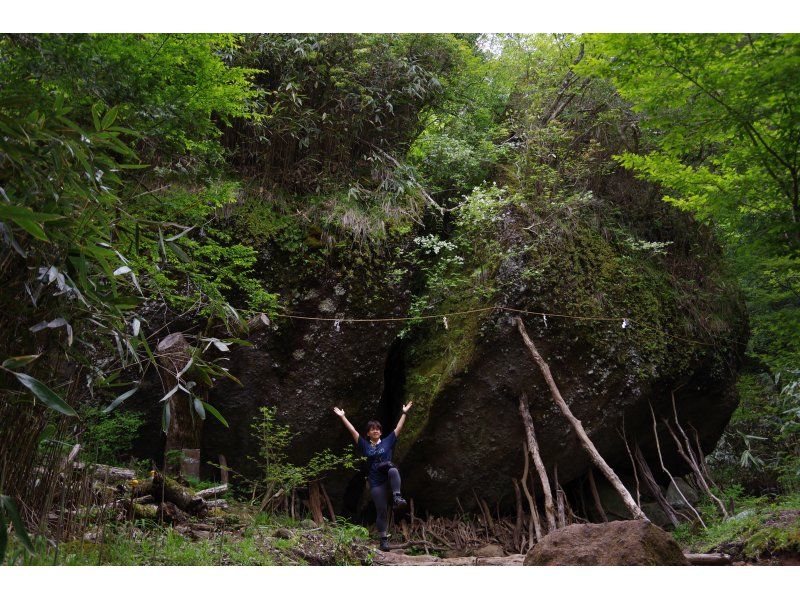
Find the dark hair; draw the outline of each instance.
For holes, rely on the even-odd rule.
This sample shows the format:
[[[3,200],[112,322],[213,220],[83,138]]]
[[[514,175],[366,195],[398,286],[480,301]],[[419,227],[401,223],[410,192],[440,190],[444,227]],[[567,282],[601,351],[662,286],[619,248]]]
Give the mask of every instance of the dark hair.
[[[376,428],[380,431],[382,431],[382,426],[380,422],[375,420],[372,420],[368,421],[365,428],[367,433],[371,430],[371,429]]]

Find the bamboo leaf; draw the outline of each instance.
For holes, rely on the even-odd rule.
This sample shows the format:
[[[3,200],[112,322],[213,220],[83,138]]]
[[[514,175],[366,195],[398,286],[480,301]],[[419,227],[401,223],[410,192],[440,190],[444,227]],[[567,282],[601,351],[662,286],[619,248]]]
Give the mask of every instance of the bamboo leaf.
[[[169,402],[165,402],[164,407],[162,413],[162,431],[166,434],[168,430],[170,422],[170,411]]]
[[[40,240],[41,240],[50,242],[41,225],[33,220],[18,217],[11,219],[32,236]]]
[[[114,122],[118,114],[119,108],[118,106],[113,106],[115,107],[110,108],[103,117],[101,123],[101,128],[104,130],[108,129]]]
[[[193,405],[196,412],[197,412],[201,419],[205,420],[206,415],[203,403],[200,399],[194,397],[193,401]]]
[[[4,510],[14,527],[15,534],[18,540],[28,552],[32,554],[34,550],[32,543],[20,516],[13,501],[10,496],[4,495],[0,497],[0,508]]]
[[[14,219],[18,218],[38,222],[44,222],[56,220],[64,218],[64,216],[58,214],[50,213],[35,212],[29,208],[21,206],[7,205],[0,204],[0,218],[7,219]]]
[[[160,399],[160,402],[165,402],[180,389],[183,387],[179,384],[178,384],[170,390],[165,396]]]
[[[139,387],[137,386],[132,389],[120,395],[110,404],[102,410],[102,413],[109,413],[112,411],[128,398],[133,395],[137,391]]]
[[[203,402],[204,408],[227,428],[229,425],[225,418],[223,417],[217,409],[207,402]]]
[[[194,362],[194,358],[192,357],[182,369],[176,376],[176,380],[177,379],[181,378],[182,375],[187,372]]]
[[[9,369],[16,369],[27,365],[36,359],[41,355],[37,354],[35,355],[29,355],[12,357],[7,359],[2,362],[2,367]]]
[[[168,242],[168,244],[172,250],[181,262],[186,263],[192,262],[188,256],[176,243],[172,242]]]
[[[14,373],[18,380],[26,387],[46,406],[54,410],[69,416],[77,416],[76,412],[54,392],[41,381],[26,374],[18,373]]]

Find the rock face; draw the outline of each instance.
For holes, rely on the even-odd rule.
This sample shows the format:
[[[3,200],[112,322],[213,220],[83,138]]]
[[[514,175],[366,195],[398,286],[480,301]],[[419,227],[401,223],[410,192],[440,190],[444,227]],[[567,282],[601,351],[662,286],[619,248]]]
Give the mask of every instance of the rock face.
[[[646,231],[645,221],[661,221],[661,231],[648,237],[676,249],[667,257],[643,255],[608,237],[589,216],[574,219],[568,232],[531,233],[530,215],[511,209],[502,215],[502,230],[492,233],[510,248],[494,273],[500,304],[530,312],[521,314],[531,338],[548,364],[564,398],[604,458],[621,474],[632,471],[622,432],[631,446],[638,443],[657,476],[661,476],[654,440],[650,406],[658,419],[660,444],[666,464],[675,475],[687,470],[660,418],[673,419],[672,390],[680,423],[691,435],[695,430],[706,455],[715,445],[737,403],[734,385],[747,331],[744,305],[722,276],[709,242],[695,225],[655,201],[636,200],[641,212],[627,226],[630,231]],[[509,477],[522,475],[522,428],[517,409],[519,394],[527,392],[543,460],[549,471],[556,465],[562,486],[584,474],[590,466],[588,457],[553,401],[545,381],[524,346],[511,318],[519,312],[492,312],[451,318],[449,328],[431,326],[411,342],[408,351],[405,395],[422,408],[409,421],[409,437],[400,443],[405,483],[421,508],[455,511],[472,506],[473,490],[484,498],[512,506],[513,496]],[[708,337],[708,326],[715,328],[714,336]]]
[[[221,381],[209,398],[230,424],[229,429],[208,418],[203,431],[202,462],[214,461],[223,453],[233,471],[254,476],[250,457],[258,452],[250,427],[261,406],[277,407],[277,420],[297,433],[289,457],[301,464],[321,449],[350,450],[352,439],[331,411],[334,405],[342,407],[356,428],[377,417],[388,434],[398,419],[403,402],[415,403],[394,453],[403,478],[403,492],[414,499],[419,512],[450,513],[475,507],[473,495],[513,507],[513,487],[509,478],[521,476],[523,431],[517,405],[520,392],[528,395],[543,460],[550,472],[556,466],[562,487],[584,476],[590,464],[587,455],[551,399],[546,385],[511,322],[513,315],[521,315],[534,342],[550,367],[563,396],[604,458],[622,475],[631,471],[622,431],[630,445],[637,443],[659,476],[651,416],[672,418],[672,392],[680,422],[693,439],[695,431],[705,453],[713,448],[737,403],[733,385],[747,332],[745,309],[734,287],[725,279],[715,244],[694,222],[638,189],[630,182],[603,191],[616,199],[597,206],[590,202],[534,213],[529,205],[510,206],[478,234],[496,239],[500,248],[493,263],[479,264],[490,280],[491,295],[480,296],[469,286],[436,302],[435,314],[498,305],[530,313],[489,310],[427,320],[401,335],[403,321],[336,323],[336,318],[388,318],[408,315],[413,267],[394,257],[397,245],[369,259],[342,250],[317,260],[265,249],[262,275],[266,289],[279,293],[290,312],[329,320],[276,318],[249,339],[253,345],[228,352],[230,370],[243,384]],[[364,492],[364,475],[350,471],[330,475],[324,482],[336,509],[351,513],[370,501]],[[687,470],[662,425],[659,438],[666,463],[675,476]],[[164,392],[143,388],[134,399],[155,406]],[[625,215],[610,220],[606,213],[616,210]],[[157,441],[152,438],[145,453],[150,456]]]
[[[680,547],[670,535],[647,521],[616,521],[603,524],[574,524],[551,533],[529,551],[524,561],[524,565],[610,565],[671,566],[688,565]]]

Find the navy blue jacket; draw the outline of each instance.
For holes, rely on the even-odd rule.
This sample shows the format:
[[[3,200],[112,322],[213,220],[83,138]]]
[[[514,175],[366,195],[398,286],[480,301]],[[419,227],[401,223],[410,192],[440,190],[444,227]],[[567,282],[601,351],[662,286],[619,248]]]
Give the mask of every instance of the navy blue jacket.
[[[382,485],[387,482],[388,478],[387,470],[379,471],[378,467],[381,462],[391,461],[394,446],[396,443],[396,435],[394,431],[382,439],[380,443],[374,445],[368,440],[359,435],[358,442],[358,448],[363,455],[367,458],[367,463],[369,468],[368,475],[369,483],[371,488]]]

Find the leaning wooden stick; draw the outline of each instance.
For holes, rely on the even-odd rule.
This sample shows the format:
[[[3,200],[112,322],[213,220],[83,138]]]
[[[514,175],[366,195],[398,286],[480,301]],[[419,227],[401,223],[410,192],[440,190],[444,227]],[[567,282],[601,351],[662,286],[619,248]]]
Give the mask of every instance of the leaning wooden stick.
[[[564,416],[570,423],[594,465],[603,473],[617,492],[634,518],[648,520],[647,517],[624,486],[613,470],[605,461],[587,435],[580,421],[575,417],[562,397],[550,371],[549,367],[537,350],[527,333],[521,318],[516,317],[515,321],[523,341],[529,350],[534,360],[539,367],[549,387],[554,401]]]
[[[519,402],[519,409],[525,430],[527,439],[527,446],[532,458],[534,466],[539,476],[543,491],[546,517],[548,526],[547,533],[557,530],[554,503],[549,481],[544,464],[541,458],[539,451],[532,419],[530,414],[527,396],[523,393],[520,397]]]
[[[528,545],[533,546],[533,533],[535,530],[535,537],[537,542],[542,540],[543,535],[538,512],[538,508],[534,499],[528,487],[528,480],[529,464],[527,443],[523,439],[524,467],[523,475],[521,479],[522,488],[526,496],[528,502],[531,515],[531,519],[529,523],[529,538]]]

